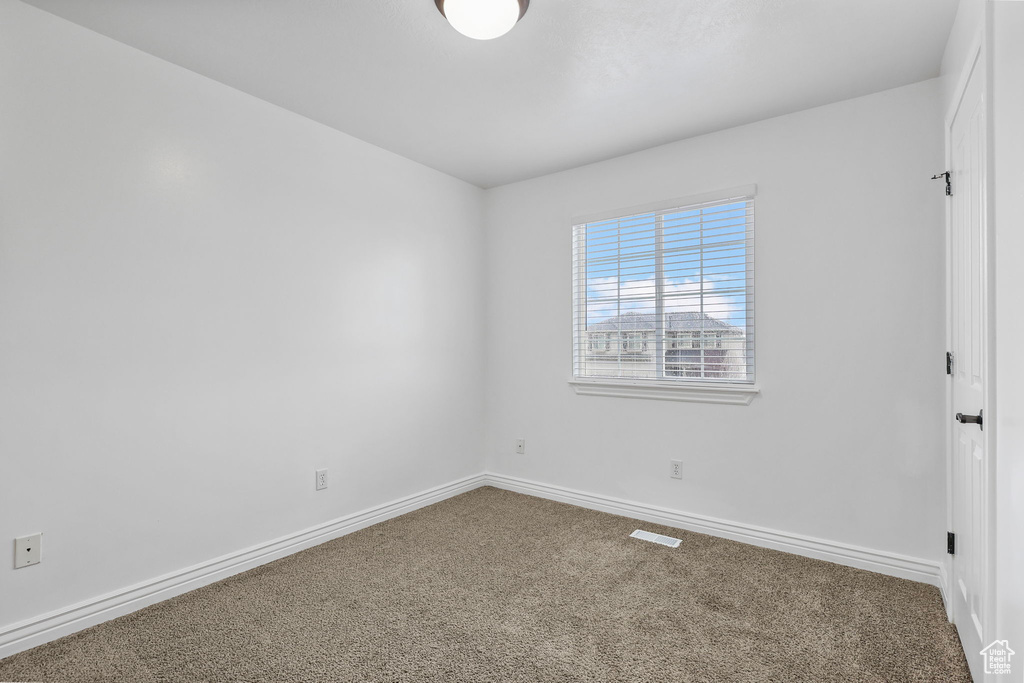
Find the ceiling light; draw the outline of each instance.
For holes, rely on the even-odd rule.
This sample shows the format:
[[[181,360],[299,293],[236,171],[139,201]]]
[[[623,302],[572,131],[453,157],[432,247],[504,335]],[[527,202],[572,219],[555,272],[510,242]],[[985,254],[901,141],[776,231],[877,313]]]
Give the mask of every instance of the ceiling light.
[[[468,37],[479,40],[489,40],[503,35],[513,28],[526,12],[530,0],[435,0],[435,4],[451,25],[459,32]]]

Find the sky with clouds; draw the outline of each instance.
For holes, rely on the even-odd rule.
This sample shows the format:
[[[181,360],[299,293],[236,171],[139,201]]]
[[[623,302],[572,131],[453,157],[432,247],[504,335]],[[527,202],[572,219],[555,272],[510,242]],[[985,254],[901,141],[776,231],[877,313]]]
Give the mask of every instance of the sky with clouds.
[[[663,308],[665,313],[702,311],[711,317],[741,328],[746,326],[747,219],[748,211],[746,201],[700,209],[664,213],[661,217],[662,230]],[[586,226],[586,318],[588,326],[627,312],[654,314],[657,310],[657,214],[649,213],[622,219],[591,223]]]

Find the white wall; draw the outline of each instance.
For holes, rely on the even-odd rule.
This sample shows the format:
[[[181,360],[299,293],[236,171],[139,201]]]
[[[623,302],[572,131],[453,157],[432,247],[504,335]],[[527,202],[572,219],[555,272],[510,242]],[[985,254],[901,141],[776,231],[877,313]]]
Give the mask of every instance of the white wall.
[[[934,80],[693,139],[487,192],[486,447],[489,468],[497,472],[609,496],[936,561],[943,557],[945,504],[943,329],[944,194],[930,176],[942,167],[940,81]],[[756,218],[758,381],[763,393],[746,407],[574,395],[567,381],[571,373],[570,217],[750,183],[758,184]],[[669,458],[684,461],[684,480],[669,479]],[[527,439],[526,456],[513,454],[516,437]]]
[[[996,521],[996,638],[1008,640],[1017,653],[1012,681],[1024,681],[1024,395],[1021,390],[1024,385],[1024,312],[1024,276],[1020,270],[1024,247],[1024,86],[1024,2],[1006,0],[991,3],[990,34],[993,182],[994,273],[996,422],[995,427]]]
[[[19,570],[0,560],[0,627],[480,471],[482,369],[480,272],[482,191],[14,1],[0,1],[0,496],[0,539],[42,531],[43,564]],[[314,492],[314,468],[330,467],[330,489]]]

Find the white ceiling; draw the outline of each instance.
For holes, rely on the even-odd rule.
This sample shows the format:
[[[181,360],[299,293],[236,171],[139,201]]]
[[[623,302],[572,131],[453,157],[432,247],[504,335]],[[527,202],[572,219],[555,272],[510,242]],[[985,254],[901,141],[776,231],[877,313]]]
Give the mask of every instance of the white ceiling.
[[[533,0],[523,21],[507,35],[492,41],[476,42],[453,31],[429,0],[25,0],[32,5],[386,149],[486,188],[588,163],[672,141],[935,77],[956,10],[957,0]]]

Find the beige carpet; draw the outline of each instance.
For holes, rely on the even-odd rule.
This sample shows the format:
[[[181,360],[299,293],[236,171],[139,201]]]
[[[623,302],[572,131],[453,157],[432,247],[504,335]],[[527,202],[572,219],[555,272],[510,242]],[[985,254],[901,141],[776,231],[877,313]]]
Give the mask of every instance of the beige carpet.
[[[0,661],[1,681],[273,681],[531,682],[848,681],[970,681],[963,654],[934,587],[484,487],[322,545],[71,636]],[[682,538],[682,546],[672,549],[627,537],[637,527]]]

